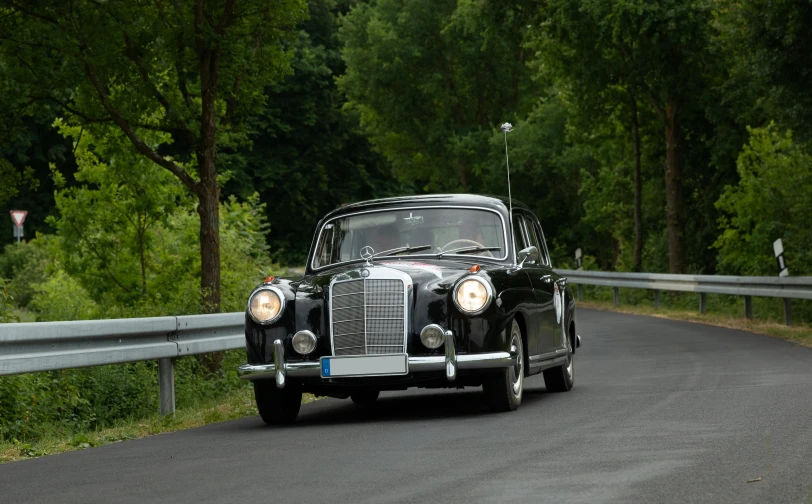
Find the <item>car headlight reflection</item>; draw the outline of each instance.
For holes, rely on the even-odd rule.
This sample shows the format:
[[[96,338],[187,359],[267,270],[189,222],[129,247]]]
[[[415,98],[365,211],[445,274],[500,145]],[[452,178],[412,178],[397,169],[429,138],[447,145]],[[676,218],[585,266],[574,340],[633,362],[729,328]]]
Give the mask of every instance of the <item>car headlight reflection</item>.
[[[454,301],[457,307],[463,312],[469,314],[476,314],[485,310],[491,301],[492,295],[492,289],[489,283],[485,280],[478,277],[468,277],[458,284],[454,293]]]
[[[284,307],[284,296],[281,291],[274,287],[262,287],[253,293],[250,298],[248,304],[249,314],[254,321],[261,324],[269,324],[277,320],[283,311]]]

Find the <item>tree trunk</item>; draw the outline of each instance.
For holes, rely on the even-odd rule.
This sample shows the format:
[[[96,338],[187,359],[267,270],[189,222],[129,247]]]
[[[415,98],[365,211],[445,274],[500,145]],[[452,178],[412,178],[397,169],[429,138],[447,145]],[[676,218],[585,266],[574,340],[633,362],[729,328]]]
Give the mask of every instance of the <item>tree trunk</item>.
[[[638,115],[636,96],[633,91],[629,90],[631,106],[631,130],[633,142],[634,156],[633,181],[634,185],[634,200],[633,207],[634,229],[633,262],[633,271],[638,272],[642,270],[642,255],[643,241],[641,199],[642,199],[641,180],[641,160]]]
[[[201,108],[200,140],[197,152],[197,157],[200,180],[197,188],[198,204],[197,210],[200,218],[201,287],[204,313],[220,313],[220,286],[219,195],[220,191],[215,162],[216,146],[216,132],[215,93],[219,63],[219,50],[200,50]],[[218,372],[221,368],[223,356],[222,351],[203,355],[201,361],[210,372]]]
[[[146,231],[145,227],[140,227],[137,231],[137,237],[139,252],[139,258],[141,273],[141,294],[142,300],[146,300],[147,292],[145,258],[145,245],[144,243]],[[140,215],[139,217],[139,225],[141,224]]]
[[[683,273],[685,268],[684,205],[681,162],[679,149],[680,135],[678,120],[678,101],[674,95],[670,93],[665,108],[665,136],[666,146],[665,179],[667,211],[667,223],[669,258],[669,272],[674,273]]]
[[[199,200],[197,210],[200,217],[201,284],[203,308],[205,313],[219,313],[220,309],[220,253],[219,230],[219,187],[200,188]]]
[[[462,188],[462,192],[468,192],[468,173],[467,166],[462,162],[458,162],[458,174]]]

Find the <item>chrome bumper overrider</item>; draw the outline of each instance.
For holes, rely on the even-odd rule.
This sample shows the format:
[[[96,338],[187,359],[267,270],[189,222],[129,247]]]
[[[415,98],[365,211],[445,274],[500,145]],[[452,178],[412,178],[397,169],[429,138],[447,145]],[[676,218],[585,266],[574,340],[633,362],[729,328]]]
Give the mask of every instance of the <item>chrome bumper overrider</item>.
[[[458,369],[466,370],[479,369],[498,369],[516,365],[516,356],[508,352],[497,352],[457,355],[451,331],[447,331],[444,344],[445,348],[445,355],[439,356],[408,356],[408,363],[409,373],[415,373],[445,370],[446,377],[449,382],[453,382],[456,378]],[[319,361],[296,362],[284,362],[284,348],[281,340],[274,340],[274,363],[258,365],[244,364],[238,367],[237,373],[239,378],[247,380],[253,380],[274,378],[278,388],[284,388],[287,376],[294,377],[321,377],[321,365]]]

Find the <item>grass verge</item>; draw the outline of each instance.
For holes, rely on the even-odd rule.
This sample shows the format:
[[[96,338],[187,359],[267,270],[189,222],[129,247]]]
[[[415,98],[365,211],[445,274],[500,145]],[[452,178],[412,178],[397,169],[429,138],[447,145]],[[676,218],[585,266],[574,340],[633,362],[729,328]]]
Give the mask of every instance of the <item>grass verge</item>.
[[[737,318],[724,315],[709,313],[704,315],[698,312],[671,308],[662,308],[656,309],[650,306],[640,305],[622,305],[616,306],[611,302],[585,300],[577,302],[578,307],[657,317],[698,323],[746,331],[770,336],[790,341],[808,347],[812,348],[812,327],[804,324],[791,326],[787,326],[776,322],[742,318]]]
[[[55,433],[29,443],[22,441],[0,441],[0,464],[9,462],[89,448],[143,437],[188,429],[215,423],[257,415],[252,388],[242,388],[223,398],[208,401],[197,406],[177,410],[174,415],[164,416],[157,414],[145,418],[121,420],[111,427],[88,432],[66,433]],[[303,405],[317,399],[310,394],[305,394],[302,401]]]

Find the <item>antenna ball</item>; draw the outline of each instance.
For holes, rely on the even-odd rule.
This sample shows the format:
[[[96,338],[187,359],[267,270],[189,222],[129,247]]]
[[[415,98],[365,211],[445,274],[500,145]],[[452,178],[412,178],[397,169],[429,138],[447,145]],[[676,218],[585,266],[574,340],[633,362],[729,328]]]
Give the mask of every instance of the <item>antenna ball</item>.
[[[504,132],[511,132],[513,128],[512,124],[508,122],[505,123],[501,125],[501,130]]]

